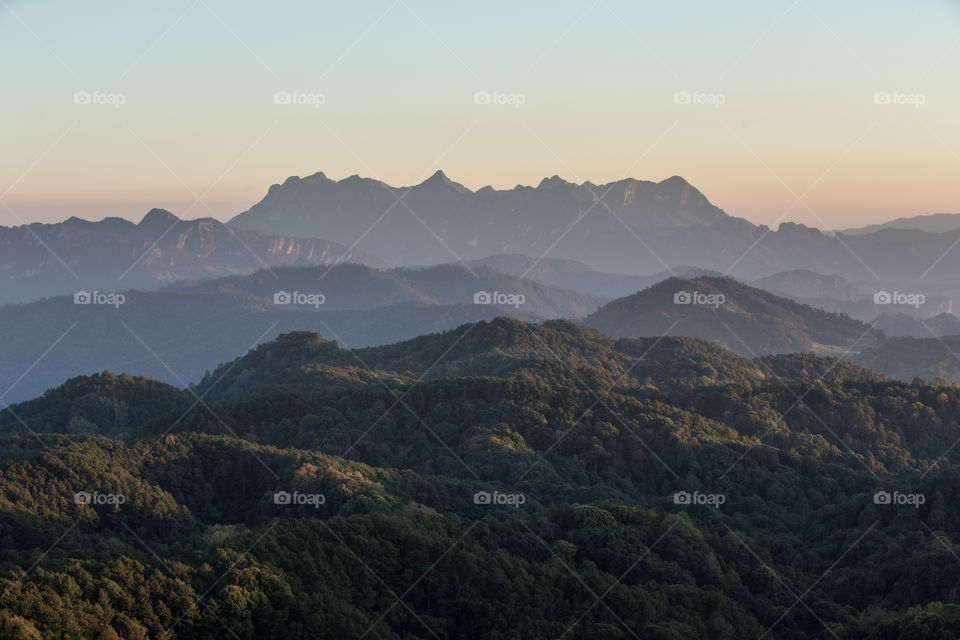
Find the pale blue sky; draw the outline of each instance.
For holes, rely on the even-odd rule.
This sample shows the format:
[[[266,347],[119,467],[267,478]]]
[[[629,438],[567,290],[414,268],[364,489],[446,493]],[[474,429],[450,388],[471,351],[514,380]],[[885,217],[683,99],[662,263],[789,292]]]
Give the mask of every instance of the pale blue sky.
[[[400,185],[419,182],[438,168],[472,188],[535,183],[548,174],[600,183],[628,176],[656,180],[681,174],[728,212],[771,225],[782,219],[838,228],[907,215],[960,210],[956,181],[960,168],[960,82],[960,3],[955,0],[878,1],[618,2],[306,2],[261,3],[179,0],[151,3],[0,0],[3,153],[0,157],[0,195],[0,224],[115,215],[136,219],[155,205],[189,217],[213,214],[225,220],[260,199],[271,183],[321,170],[336,179],[357,173]],[[273,96],[279,90],[324,96],[323,105],[277,105]],[[477,90],[521,95],[522,106],[474,104]],[[76,91],[122,95],[122,106],[74,104]],[[924,104],[874,104],[877,91]],[[723,104],[675,104],[676,92],[688,92],[694,100]]]

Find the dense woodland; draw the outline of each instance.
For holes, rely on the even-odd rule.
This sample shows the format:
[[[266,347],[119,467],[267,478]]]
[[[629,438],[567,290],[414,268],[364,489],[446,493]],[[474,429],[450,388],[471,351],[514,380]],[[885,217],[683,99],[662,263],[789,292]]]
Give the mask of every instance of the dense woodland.
[[[960,388],[940,380],[901,383],[846,362],[807,354],[746,358],[699,339],[612,338],[567,321],[532,324],[501,318],[397,344],[349,351],[310,332],[289,333],[210,373],[192,389],[180,390],[152,380],[108,373],[76,379],[0,414],[0,639],[27,638],[391,638],[928,639],[960,638],[960,474]],[[676,492],[724,497],[721,505],[676,503]],[[921,504],[876,503],[875,493],[923,496]],[[319,503],[277,504],[276,493],[324,497]],[[123,497],[123,501],[77,504],[76,494]],[[482,504],[478,491],[522,501]]]

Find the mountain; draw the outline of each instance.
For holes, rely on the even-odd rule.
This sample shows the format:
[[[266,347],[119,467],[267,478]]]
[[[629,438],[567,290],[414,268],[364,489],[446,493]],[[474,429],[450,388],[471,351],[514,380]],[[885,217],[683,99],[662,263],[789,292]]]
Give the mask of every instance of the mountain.
[[[786,297],[797,299],[829,299],[835,301],[852,301],[865,299],[872,296],[873,292],[864,288],[852,284],[844,278],[838,275],[825,275],[804,269],[797,269],[777,273],[769,276],[751,281],[749,285]]]
[[[960,635],[960,608],[951,601],[960,573],[953,538],[960,536],[958,455],[960,387],[892,381],[853,365],[809,354],[747,359],[703,340],[687,338],[614,339],[566,320],[534,324],[502,318],[352,353],[314,332],[288,333],[220,367],[194,389],[209,405],[156,381],[109,374],[77,379],[0,415],[0,589],[5,595],[0,631],[6,638],[138,638],[146,640],[359,638],[539,637],[731,640],[739,638],[948,638]]]
[[[927,331],[927,337],[895,337],[869,346],[851,357],[851,361],[900,380],[912,380],[916,378],[929,381],[943,379],[954,385],[960,385],[960,335],[933,337]]]
[[[919,318],[903,313],[883,314],[877,318],[875,326],[890,337],[902,337],[929,338],[939,336],[960,336],[960,320],[952,314],[944,313],[928,318]]]
[[[376,270],[362,265],[344,264],[334,266],[280,267],[247,275],[178,283],[156,292],[126,291],[121,305],[75,304],[72,296],[56,297],[33,303],[0,307],[0,330],[7,337],[0,346],[0,393],[6,392],[0,399],[8,402],[37,396],[69,376],[111,370],[149,376],[178,386],[199,380],[207,370],[260,342],[294,330],[322,331],[352,347],[385,344],[506,314],[532,319],[585,316],[600,305],[598,298],[494,272],[485,266],[470,271],[456,264],[417,269]]]
[[[519,277],[524,277],[544,283],[611,299],[631,294],[663,280],[675,274],[682,277],[698,277],[704,275],[720,276],[719,273],[687,265],[674,267],[671,271],[661,271],[652,275],[638,276],[597,271],[582,262],[549,258],[537,259],[518,254],[503,254],[470,261],[469,265],[487,266],[497,271]]]
[[[847,229],[839,232],[848,235],[862,235],[886,229],[899,229],[916,230],[937,233],[941,233],[960,229],[960,214],[941,213],[899,218],[883,223],[870,225],[858,228]]]
[[[353,176],[336,182],[320,173],[304,178],[290,177],[281,185],[273,185],[261,201],[229,222],[242,229],[269,229],[274,232],[326,237],[350,244],[359,240],[358,247],[401,265],[444,262],[457,258],[476,259],[493,254],[516,253],[541,256],[556,244],[555,257],[567,257],[573,247],[580,256],[609,256],[611,247],[622,246],[625,234],[660,234],[691,227],[709,228],[730,218],[678,175],[658,183],[631,179],[600,185],[570,183],[556,176],[542,180],[538,187],[518,186],[508,191],[486,187],[474,192],[438,172],[422,183],[408,187],[392,187],[380,181]],[[636,273],[654,258],[648,254],[627,264],[617,259],[613,271]],[[639,245],[634,239],[628,248],[635,253]]]
[[[869,325],[840,314],[825,312],[741,283],[731,278],[702,277],[693,279],[671,278],[633,295],[615,300],[600,308],[585,320],[586,325],[612,336],[631,337],[674,335],[692,336],[715,341],[737,353],[755,355],[807,351],[839,354],[850,348],[880,339],[882,334],[870,331]]]
[[[109,218],[96,222],[72,218],[57,224],[33,224],[16,227],[0,227],[0,304],[32,301],[44,297],[86,291],[152,290],[181,279],[211,277],[251,272],[268,266],[289,265],[326,265],[342,262],[357,262],[382,267],[382,262],[366,254],[326,240],[292,238],[252,231],[234,230],[215,219],[180,220],[168,211],[153,209],[137,224],[118,218]]]
[[[838,276],[888,290],[923,286],[927,295],[956,291],[955,273],[960,269],[960,252],[951,251],[960,237],[960,228],[940,233],[893,229],[861,234],[828,233],[787,221],[773,229],[731,216],[711,203],[704,194],[677,175],[661,182],[626,179],[606,184],[572,183],[555,176],[536,185],[503,190],[485,187],[474,192],[439,172],[423,182],[409,187],[394,187],[376,180],[354,176],[337,181],[319,173],[303,178],[293,177],[272,186],[262,200],[230,221],[234,227],[302,237],[322,237],[367,251],[397,265],[431,264],[509,254],[553,258],[584,263],[601,272],[646,276],[685,263],[752,281],[778,272],[801,269]]]

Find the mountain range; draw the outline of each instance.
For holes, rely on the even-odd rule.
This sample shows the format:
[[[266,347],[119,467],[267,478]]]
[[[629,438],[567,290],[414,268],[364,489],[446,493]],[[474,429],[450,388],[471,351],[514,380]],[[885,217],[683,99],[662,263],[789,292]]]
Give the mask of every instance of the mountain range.
[[[71,379],[43,396],[0,412],[0,592],[5,593],[0,632],[7,639],[201,639],[538,637],[736,640],[740,638],[943,639],[960,635],[960,607],[952,602],[960,574],[955,538],[960,532],[956,439],[960,436],[960,392],[956,386],[891,381],[867,369],[806,353],[747,358],[694,338],[613,338],[569,321],[535,323],[499,318],[353,353],[313,332],[291,332],[220,365],[191,390],[111,372]]]
[[[74,217],[57,224],[35,224],[0,228],[0,304],[31,301],[44,297],[84,291],[152,290],[179,280],[249,273],[261,268],[283,265],[326,265],[341,262],[358,262],[375,266],[384,265],[378,259],[333,242],[314,238],[306,239],[285,237],[256,231],[236,230],[214,219],[181,220],[168,211],[153,208],[136,224],[121,218],[107,218],[95,223]]]
[[[408,339],[428,331],[448,330],[469,322],[510,315],[536,320],[548,318],[582,318],[597,308],[604,300],[530,280],[522,280],[479,266],[472,270],[456,265],[439,265],[429,268],[380,270],[354,263],[341,265],[263,269],[249,275],[181,282],[157,291],[127,291],[121,305],[75,304],[74,296],[59,296],[32,303],[0,307],[0,331],[8,338],[0,344],[0,393],[6,402],[34,397],[59,384],[64,377],[109,369],[148,376],[179,386],[199,380],[207,370],[262,341],[293,330],[315,330],[350,347],[377,345]]]
[[[528,320],[571,319],[616,337],[688,336],[709,339],[747,357],[804,351],[845,356],[860,363],[860,352],[874,344],[868,365],[892,377],[960,380],[960,361],[945,360],[939,337],[959,332],[960,321],[947,314],[923,321],[904,314],[881,316],[874,326],[840,313],[823,311],[725,277],[699,276],[700,270],[689,270],[686,278],[668,278],[629,295],[612,300],[494,271],[480,263],[471,267],[449,264],[418,268],[376,269],[355,263],[326,266],[278,267],[249,274],[175,283],[157,291],[125,291],[122,304],[77,304],[73,296],[58,296],[31,303],[0,307],[0,329],[7,338],[0,346],[0,402],[24,401],[60,384],[65,377],[108,370],[146,376],[182,387],[197,381],[219,363],[283,332],[312,330],[349,348],[371,347],[411,339],[426,332],[451,330],[464,324],[507,315]],[[896,365],[883,359],[884,331],[887,337],[910,336],[934,342],[928,347],[899,355]],[[722,296],[721,304],[676,304],[675,295],[681,292],[700,297]]]
[[[939,213],[918,216],[898,218],[884,223],[874,224],[858,228],[846,229],[840,232],[847,235],[857,235],[876,232],[885,229],[897,229],[916,230],[939,233],[960,229],[960,214],[952,213]]]
[[[381,181],[355,176],[336,181],[319,172],[306,178],[293,177],[272,186],[262,200],[229,222],[237,228],[266,230],[298,237],[320,237],[361,249],[393,264],[406,265],[482,259],[492,255],[515,254],[580,261],[600,271],[645,276],[685,263],[748,280],[769,276],[776,272],[801,269],[839,276],[880,289],[919,287],[928,294],[956,291],[955,273],[960,269],[960,251],[952,251],[960,239],[960,228],[939,233],[917,230],[886,229],[860,234],[829,233],[787,221],[773,229],[727,214],[683,178],[675,176],[658,183],[628,178],[607,184],[572,183],[556,176],[542,180],[536,187],[521,186],[501,191],[488,186],[473,192],[439,171],[422,183],[407,187],[393,187]]]

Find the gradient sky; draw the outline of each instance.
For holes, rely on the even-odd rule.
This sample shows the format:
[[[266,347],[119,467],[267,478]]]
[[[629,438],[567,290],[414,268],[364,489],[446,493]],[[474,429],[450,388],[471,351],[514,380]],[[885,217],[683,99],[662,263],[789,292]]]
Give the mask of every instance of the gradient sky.
[[[821,227],[842,228],[926,213],[960,212],[960,130],[957,116],[960,105],[960,0],[850,0],[637,2],[633,1],[448,3],[407,0],[350,3],[171,0],[152,3],[0,0],[0,118],[3,134],[0,173],[0,225],[115,215],[137,220],[154,205],[184,216],[229,218],[259,200],[272,182],[321,171],[337,179],[356,173],[400,185],[417,183],[439,168],[470,188],[535,184],[545,175],[601,183],[628,176],[659,181],[675,174],[685,177],[728,213],[771,225],[787,219]],[[522,95],[522,106],[474,104],[477,90]],[[274,104],[275,91],[324,95],[321,106]],[[74,104],[77,91],[124,96],[123,106]],[[923,104],[874,104],[877,91],[922,96]],[[724,104],[675,104],[674,94],[721,95]]]

